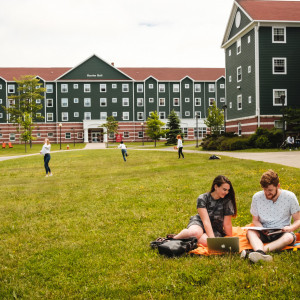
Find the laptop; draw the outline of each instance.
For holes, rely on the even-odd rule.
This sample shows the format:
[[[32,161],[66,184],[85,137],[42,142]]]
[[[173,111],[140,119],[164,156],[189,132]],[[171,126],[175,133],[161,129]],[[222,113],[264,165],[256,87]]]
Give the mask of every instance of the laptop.
[[[225,252],[230,252],[232,253],[239,252],[239,237],[217,237],[213,238],[207,238],[207,242],[209,253],[211,253],[218,252],[216,253]]]

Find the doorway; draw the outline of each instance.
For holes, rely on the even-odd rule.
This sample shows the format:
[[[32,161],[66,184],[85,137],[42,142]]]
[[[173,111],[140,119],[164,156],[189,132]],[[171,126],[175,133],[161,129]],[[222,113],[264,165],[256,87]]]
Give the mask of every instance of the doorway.
[[[91,134],[91,142],[94,143],[103,143],[103,132],[99,131],[93,131]]]

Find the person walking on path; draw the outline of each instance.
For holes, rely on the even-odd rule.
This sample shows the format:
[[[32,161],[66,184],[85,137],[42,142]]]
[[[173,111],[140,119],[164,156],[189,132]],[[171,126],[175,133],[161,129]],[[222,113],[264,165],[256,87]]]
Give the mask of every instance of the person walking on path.
[[[121,148],[121,152],[124,160],[126,163],[126,158],[128,155],[126,147],[124,143],[123,142],[122,140],[120,144],[118,147],[120,150]]]
[[[44,155],[44,165],[46,173],[46,177],[51,176],[53,175],[49,166],[49,163],[51,158],[50,154],[51,146],[50,142],[48,138],[45,139],[45,144],[43,146],[41,152],[40,150],[40,154]]]
[[[178,158],[179,160],[181,155],[182,157],[183,158],[184,158],[183,151],[182,153],[183,147],[182,139],[180,135],[177,135],[177,144],[178,154]]]

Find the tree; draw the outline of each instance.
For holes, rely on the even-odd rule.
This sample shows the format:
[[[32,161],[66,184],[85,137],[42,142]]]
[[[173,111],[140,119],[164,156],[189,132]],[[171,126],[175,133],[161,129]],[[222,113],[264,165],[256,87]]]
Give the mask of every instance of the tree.
[[[156,110],[155,112],[151,112],[151,114],[146,123],[147,125],[147,127],[146,132],[149,137],[154,140],[155,144],[155,148],[156,146],[156,141],[158,140],[165,135],[165,130],[162,129],[162,127],[166,124],[159,120],[159,117]]]
[[[43,105],[37,103],[37,99],[41,103],[44,98],[44,93],[46,89],[42,87],[41,83],[39,79],[32,75],[24,75],[18,81],[15,77],[14,79],[17,84],[17,94],[9,96],[8,102],[8,106],[3,108],[7,113],[9,122],[13,123],[17,126],[17,130],[20,134],[21,140],[25,142],[25,153],[27,149],[26,146],[27,142],[31,142],[35,139],[32,134],[34,128],[33,123],[44,119],[45,118],[38,113],[43,107]]]
[[[288,132],[289,131],[291,131],[296,133],[300,132],[300,109],[298,108],[294,108],[290,107],[284,109],[284,117]]]
[[[167,126],[168,128],[166,132],[166,138],[167,140],[166,145],[176,145],[177,141],[177,135],[181,135],[183,138],[183,135],[180,126],[180,120],[174,110],[172,110],[168,117],[168,121]]]
[[[205,121],[203,122],[207,125],[206,126],[210,128],[211,133],[215,134],[219,134],[221,128],[222,128],[224,121],[224,115],[222,110],[218,108],[217,107],[215,102],[214,101],[212,106],[208,108],[208,115]]]
[[[107,133],[108,137],[111,132],[112,133],[117,134],[118,132],[118,123],[113,116],[108,116],[110,117],[107,117],[106,121],[108,121],[104,124],[100,126],[105,127],[106,127],[107,131]],[[107,143],[106,147],[108,148],[108,138],[107,139]]]

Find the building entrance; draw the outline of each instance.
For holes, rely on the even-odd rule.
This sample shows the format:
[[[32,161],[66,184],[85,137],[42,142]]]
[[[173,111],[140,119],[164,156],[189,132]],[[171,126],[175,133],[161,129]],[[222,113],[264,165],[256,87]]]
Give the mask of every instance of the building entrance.
[[[92,131],[91,134],[91,142],[94,143],[103,143],[103,130],[99,131]]]

